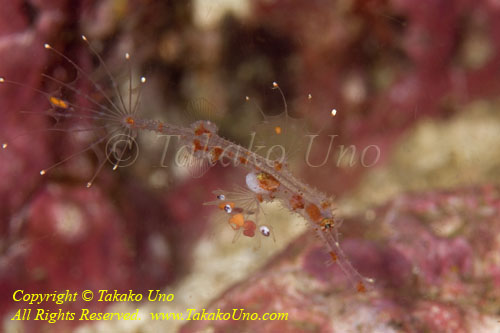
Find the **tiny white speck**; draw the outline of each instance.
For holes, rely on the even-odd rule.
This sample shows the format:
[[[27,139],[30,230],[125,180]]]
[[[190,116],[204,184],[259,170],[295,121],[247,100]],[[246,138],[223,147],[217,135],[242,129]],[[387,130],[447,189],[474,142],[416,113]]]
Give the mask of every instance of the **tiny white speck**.
[[[6,82],[4,81],[6,80],[2,77],[0,77],[0,83]]]
[[[310,94],[308,94],[308,99],[311,100],[312,99],[312,95]]]
[[[270,234],[270,229],[266,226],[262,226],[259,228],[262,235],[266,237],[268,237]]]
[[[118,164],[115,164],[112,169],[114,171],[116,171],[118,167]]]
[[[278,83],[276,82],[274,82],[272,83],[273,87],[278,87]]]
[[[85,35],[81,35],[82,40],[87,41],[87,39]]]
[[[336,109],[332,109],[331,111],[331,115],[334,116],[336,116],[337,112],[337,110]]]
[[[86,186],[88,188],[90,188],[92,186],[92,182],[88,182]]]
[[[130,58],[130,57],[129,53],[125,53],[125,57],[128,61]]]
[[[45,43],[44,46],[44,48],[48,49],[52,47],[47,43]]]
[[[146,77],[141,77],[141,83],[145,83],[146,81]]]
[[[46,171],[45,170],[41,170],[40,172],[40,176],[41,174],[42,176],[46,174]]]
[[[250,97],[249,96],[245,96],[245,100],[248,101],[250,100]]]
[[[9,146],[7,145],[9,144],[5,143],[3,145],[2,143],[2,148],[5,149]]]

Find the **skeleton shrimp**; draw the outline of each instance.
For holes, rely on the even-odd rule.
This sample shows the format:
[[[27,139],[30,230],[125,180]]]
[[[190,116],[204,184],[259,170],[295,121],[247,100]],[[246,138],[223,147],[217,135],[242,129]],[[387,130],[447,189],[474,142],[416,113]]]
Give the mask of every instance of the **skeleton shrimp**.
[[[198,120],[186,127],[156,120],[142,118],[137,114],[140,95],[133,101],[131,96],[123,98],[102,59],[88,42],[86,36],[81,36],[106,70],[108,78],[112,81],[118,101],[113,101],[77,64],[46,43],[45,48],[53,51],[72,65],[78,72],[89,80],[97,91],[105,100],[107,104],[100,103],[90,96],[73,89],[74,93],[80,95],[90,103],[90,107],[82,107],[65,100],[39,90],[48,100],[57,115],[99,121],[107,133],[90,146],[112,140],[119,134],[119,141],[125,141],[125,148],[118,149],[113,145],[116,160],[113,164],[113,169],[119,167],[126,149],[130,147],[137,133],[141,131],[151,131],[161,136],[177,138],[183,152],[184,164],[198,176],[202,175],[207,169],[216,164],[227,165],[232,162],[234,166],[246,168],[247,172],[245,180],[247,189],[241,188],[234,192],[220,191],[214,192],[216,200],[206,204],[217,206],[227,217],[227,223],[236,232],[235,236],[274,238],[274,233],[271,226],[261,223],[259,218],[262,214],[261,204],[265,202],[278,201],[291,212],[302,216],[314,230],[325,245],[332,261],[336,263],[356,286],[359,292],[364,292],[372,280],[361,275],[350,263],[339,244],[339,231],[340,223],[334,215],[334,201],[327,195],[317,191],[295,177],[288,168],[284,154],[279,159],[269,155],[264,156],[234,143],[218,135],[218,129],[214,122],[207,120]],[[284,136],[289,132],[286,100],[277,82],[273,82],[272,88],[278,90],[282,97],[285,105],[285,124],[270,127],[277,136]],[[90,148],[76,153],[46,169],[39,171],[44,176],[48,171]],[[87,184],[89,188],[106,161],[97,167],[95,174]],[[0,83],[8,83],[25,86],[1,77]],[[337,110],[333,109],[330,116],[336,116]],[[3,143],[2,148],[7,149],[9,143]],[[142,77],[139,84],[145,83],[146,79]],[[126,54],[125,58],[129,60],[130,56]],[[45,76],[53,81],[57,79]],[[130,80],[130,92],[133,86]],[[68,88],[64,83],[58,82]]]

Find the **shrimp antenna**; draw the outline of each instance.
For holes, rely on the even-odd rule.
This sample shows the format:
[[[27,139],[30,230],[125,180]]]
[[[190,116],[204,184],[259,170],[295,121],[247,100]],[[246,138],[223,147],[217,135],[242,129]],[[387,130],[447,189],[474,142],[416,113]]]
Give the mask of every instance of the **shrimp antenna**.
[[[248,96],[245,96],[245,99],[247,102],[251,102],[257,109],[260,113],[264,121],[266,118],[266,116],[261,107],[252,99]]]
[[[288,112],[288,108],[285,96],[282,90],[276,81],[275,80],[272,84],[272,89],[274,89],[278,90],[282,98],[283,104],[284,104],[285,120],[285,136],[288,126],[288,119],[289,115]]]
[[[55,120],[55,124],[48,128],[35,130],[35,132],[51,131],[69,133],[92,131],[104,129],[105,133],[94,139],[82,149],[40,171],[40,175],[44,175],[60,165],[108,140],[108,144],[113,143],[112,149],[108,151],[106,144],[105,158],[101,160],[91,179],[87,184],[87,188],[91,186],[111,155],[114,154],[115,159],[113,170],[117,169],[124,160],[123,158],[127,150],[132,148],[133,138],[131,134],[134,130],[128,127],[121,126],[123,116],[137,111],[142,91],[142,84],[139,88],[138,96],[133,105],[132,71],[129,52],[125,54],[125,58],[128,62],[129,90],[128,108],[126,107],[123,96],[118,89],[117,83],[102,58],[89,43],[86,37],[82,35],[83,40],[104,69],[108,80],[112,83],[114,91],[120,100],[117,105],[98,83],[92,79],[88,73],[74,61],[48,44],[44,44],[44,48],[53,52],[70,64],[80,76],[92,84],[92,88],[99,93],[106,102],[102,103],[72,85],[42,73],[42,77],[55,83],[61,88],[65,88],[77,95],[82,97],[91,104],[90,107],[76,103],[72,103],[53,94],[27,85],[0,77],[0,83],[6,83],[29,89],[47,98],[51,108],[41,112],[20,111],[22,113],[49,116]],[[71,118],[103,121],[102,125],[79,128],[61,128],[60,119]],[[115,133],[125,130],[124,134],[127,139],[116,140]],[[116,142],[127,142],[118,154]],[[17,136],[13,140],[28,134],[33,134],[33,130]],[[10,144],[6,142],[1,144],[2,149],[7,149]],[[140,84],[146,83],[146,77],[140,77]],[[97,154],[98,159],[103,158],[101,154]]]
[[[109,156],[111,155],[111,150],[109,154],[105,150],[105,157],[98,167],[95,171],[91,179],[87,182],[86,187],[89,188],[92,186],[94,181],[102,169],[106,162],[107,161],[109,160]],[[117,166],[117,164],[116,163],[112,170],[116,170]],[[121,156],[122,158],[123,156],[123,151]]]
[[[125,58],[128,64],[128,69],[129,93],[128,108],[128,112],[132,114],[136,114],[142,93],[142,84],[146,84],[146,77],[142,76],[140,78],[140,84],[138,87],[133,88],[132,83],[133,79],[132,74],[132,70],[131,57],[129,53],[127,53],[129,52],[125,53]],[[138,88],[138,94],[135,100],[135,102],[133,106],[132,105],[132,99],[133,91],[137,88]]]
[[[98,144],[102,142],[108,138],[111,134],[115,133],[119,129],[115,129],[107,134],[103,137],[93,142],[83,149],[74,153],[60,161],[57,162],[53,164],[49,167],[40,171],[40,175],[45,175],[50,170],[64,163],[81,154],[89,150]]]
[[[59,51],[55,49],[49,44],[45,43],[44,46],[46,49],[50,50],[67,61],[69,63],[81,74],[88,80],[93,84],[93,85],[102,95],[114,108],[119,115],[125,115],[124,110],[122,110],[117,106],[97,83],[77,64],[72,60]],[[116,86],[116,83],[112,77],[110,77],[112,82],[113,86]],[[87,43],[92,52],[95,54],[95,52],[88,42]],[[109,77],[110,76],[109,72],[104,64],[103,68],[104,67]],[[100,62],[104,61],[98,54],[97,56]],[[123,101],[122,104],[124,107]]]
[[[0,76],[0,84],[5,83],[25,88],[40,94],[47,98],[50,104],[54,107],[63,110],[71,110],[71,116],[83,119],[97,119],[116,120],[115,118],[109,115],[106,116],[103,112],[93,108],[83,106],[58,98],[53,95],[41,90],[19,82],[8,80]],[[117,114],[104,105],[98,103],[97,101],[86,94],[82,93],[78,90],[68,84],[46,74],[42,74],[42,77],[46,78],[68,89],[89,101],[97,106],[109,111],[113,115]],[[84,114],[77,114],[74,109],[79,109],[97,115],[94,117]],[[50,109],[44,112],[38,112],[20,111],[23,113],[27,113],[52,116],[46,112],[50,111]],[[55,114],[63,116],[63,114],[55,112]]]
[[[106,73],[112,84],[113,88],[119,99],[123,108],[122,114],[125,114],[124,113],[127,109],[125,105],[123,97],[118,88],[118,86],[110,71],[106,65],[104,61],[100,55],[93,47],[85,35],[80,36],[84,42],[85,41],[87,44],[92,53],[96,56],[99,61],[99,62],[103,67]],[[106,95],[105,97],[109,100],[109,97]],[[126,58],[128,60],[127,55]]]
[[[132,111],[132,70],[130,59],[130,55],[128,52],[125,54],[125,58],[127,61],[128,66],[129,82],[129,87],[128,110],[131,111]]]
[[[146,77],[142,76],[140,79],[140,83],[143,84],[139,86],[138,94],[136,99],[135,102],[133,110],[131,112],[132,114],[136,114],[140,101],[142,94],[142,85],[146,83],[147,80]]]
[[[28,135],[32,135],[37,132],[44,132],[48,131],[69,133],[70,132],[87,132],[94,131],[97,129],[103,129],[113,126],[110,124],[97,127],[70,129],[55,128],[59,122],[58,117],[71,117],[81,119],[100,120],[117,121],[114,117],[92,108],[81,106],[62,99],[58,98],[53,95],[41,90],[19,82],[8,80],[0,76],[0,84],[8,84],[18,86],[35,92],[47,98],[53,109],[49,109],[42,112],[24,111],[18,111],[22,114],[41,115],[53,118],[57,122],[52,127],[48,128],[34,130],[20,134],[9,140],[11,142]],[[44,77],[49,78],[67,88],[73,90],[78,93],[79,92],[67,84],[47,75],[43,75]],[[87,95],[80,93],[83,96],[88,100],[100,106],[96,101],[92,99]],[[9,143],[5,142],[1,144],[2,149],[8,149]],[[88,112],[91,114],[75,112],[75,109]]]

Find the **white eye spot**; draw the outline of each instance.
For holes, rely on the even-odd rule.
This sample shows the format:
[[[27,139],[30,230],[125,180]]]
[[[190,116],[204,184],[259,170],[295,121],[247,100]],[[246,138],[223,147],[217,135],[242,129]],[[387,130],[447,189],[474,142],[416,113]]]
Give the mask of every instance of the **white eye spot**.
[[[266,226],[261,226],[259,229],[262,235],[266,237],[270,236],[270,229]]]
[[[228,204],[227,203],[224,207],[224,209],[228,214],[232,212],[232,209],[230,205]]]
[[[225,200],[225,195],[221,194],[219,195],[217,195],[217,199],[221,200]]]

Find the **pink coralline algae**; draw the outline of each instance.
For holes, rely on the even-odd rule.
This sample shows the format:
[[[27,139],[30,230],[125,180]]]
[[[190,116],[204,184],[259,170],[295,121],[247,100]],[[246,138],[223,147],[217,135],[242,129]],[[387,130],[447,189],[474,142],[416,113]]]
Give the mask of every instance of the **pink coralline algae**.
[[[231,26],[227,18],[227,29],[204,31],[193,24],[191,2],[157,2],[125,1],[131,7],[116,16],[91,0],[4,1],[0,16],[0,76],[49,92],[40,74],[59,75],[71,66],[42,47],[47,42],[77,62],[89,75],[97,72],[89,49],[76,42],[87,26],[108,63],[119,62],[111,49],[137,42],[137,64],[144,60],[157,77],[160,93],[148,100],[152,107],[168,111],[172,120],[189,95],[205,87],[216,87],[213,98],[229,111],[220,132],[242,137],[244,95],[258,95],[274,80],[279,82],[295,115],[303,115],[315,130],[324,129],[310,158],[322,161],[330,134],[339,136],[334,145],[379,146],[382,164],[401,135],[424,115],[445,118],[469,102],[499,94],[500,5],[495,0],[482,0],[473,2],[437,0],[313,1],[253,0],[250,15]],[[82,144],[38,129],[48,128],[51,119],[23,114],[19,111],[44,112],[48,108],[47,98],[26,87],[3,85],[0,91],[0,136],[9,143],[0,163],[0,286],[2,319],[17,308],[11,300],[13,290],[24,288],[41,293],[66,289],[132,289],[137,292],[164,287],[189,270],[191,249],[206,229],[207,218],[202,203],[211,200],[210,191],[220,186],[228,189],[232,173],[217,167],[201,179],[191,180],[165,190],[150,187],[150,170],[141,166],[113,173],[104,167],[94,188],[86,190],[85,185],[98,165],[91,154],[83,154],[41,178],[39,172],[82,148]],[[359,295],[335,264],[325,265],[331,259],[311,233],[300,237],[261,271],[231,289],[210,305],[210,311],[243,308],[250,312],[289,312],[288,321],[259,321],[191,322],[182,329],[187,332],[213,326],[216,331],[415,331],[487,331],[499,311],[500,269],[498,254],[498,188],[488,187],[443,193],[435,192],[405,196],[375,211],[376,218],[368,221],[358,218],[347,219],[342,228],[342,246],[355,267],[377,281],[373,289]],[[365,169],[360,166],[338,167],[334,156],[325,167],[302,173],[308,182],[332,194],[343,195],[357,183]],[[274,113],[283,109],[282,100],[273,92],[261,98],[262,109]],[[484,53],[467,46],[472,41],[483,40]],[[95,93],[88,81],[77,89],[87,93]],[[159,40],[175,52],[160,54]],[[332,107],[338,110],[333,122],[328,118]],[[159,108],[158,95],[168,101]],[[281,104],[269,109],[270,99]],[[79,311],[84,303],[69,304]],[[102,304],[84,304],[97,310]],[[73,103],[84,103],[73,94]],[[32,321],[25,326],[37,330]],[[247,79],[254,87],[244,86]]]
[[[104,289],[128,290],[128,286],[135,282],[136,276],[130,273],[130,269],[133,265],[133,254],[126,245],[126,231],[121,217],[113,206],[104,201],[102,192],[96,188],[89,191],[85,188],[54,185],[49,186],[35,195],[29,208],[22,214],[13,219],[8,240],[9,246],[2,260],[1,267],[2,299],[9,301],[16,290],[35,290],[39,293],[69,290],[70,294],[87,289],[95,290]],[[51,310],[61,308],[65,311],[76,311],[82,308],[103,308],[104,303],[87,304],[78,297],[77,301],[58,305],[49,302],[43,305],[42,309]],[[1,311],[12,310],[11,304],[4,303]],[[67,325],[75,325],[71,322]]]
[[[396,331],[417,332],[489,332],[498,325],[495,317],[499,307],[499,245],[495,237],[500,226],[500,189],[484,187],[446,192],[433,192],[403,196],[375,210],[375,219],[368,221],[363,218],[351,218],[344,221],[342,243],[346,253],[356,267],[364,274],[376,280],[374,287],[363,293],[357,293],[350,282],[335,264],[325,265],[329,258],[322,248],[320,242],[310,233],[303,235],[257,273],[231,288],[206,308],[207,313],[219,311],[233,313],[234,308],[253,313],[288,313],[288,321],[253,321],[249,320],[207,321],[195,321],[184,325],[182,332],[197,332],[210,327],[216,331],[303,332],[392,332]]]
[[[85,94],[95,96],[97,88],[71,65],[59,56],[43,47],[47,43],[73,60],[90,76],[97,77],[90,49],[83,44],[80,35],[84,32],[76,26],[90,22],[94,30],[94,39],[107,38],[100,34],[113,33],[99,28],[108,23],[99,14],[101,10],[92,0],[72,1],[63,0],[45,1],[13,1],[5,3],[0,14],[0,77],[23,85],[2,83],[0,91],[0,145],[7,141],[7,149],[1,149],[0,178],[0,246],[2,258],[0,265],[0,316],[9,321],[20,305],[12,300],[13,291],[23,289],[38,293],[49,293],[68,290],[72,293],[88,289],[95,291],[103,289],[140,292],[165,286],[188,269],[190,250],[194,241],[201,237],[205,220],[202,209],[192,209],[184,215],[185,206],[179,204],[179,196],[152,190],[145,182],[129,177],[121,179],[119,171],[112,174],[110,163],[105,165],[93,188],[87,189],[85,185],[104,159],[98,160],[90,149],[41,176],[39,172],[88,147],[91,142],[88,133],[75,131],[68,136],[63,133],[47,131],[57,120],[42,115],[52,108],[47,97],[36,90],[58,95],[62,88],[52,80],[42,77],[44,73],[71,85],[66,86],[65,93],[71,93],[70,87],[79,91],[69,95],[71,103],[84,107],[92,106]],[[66,311],[80,312],[83,307],[95,311],[104,309],[109,303],[87,303],[79,301],[61,306]],[[59,324],[58,330],[79,325],[78,320]],[[34,331],[36,322],[28,321],[15,323]],[[93,125],[74,118],[57,121],[69,120],[92,129]],[[209,199],[210,192],[205,191],[206,198],[199,198],[199,205]],[[52,304],[37,308],[54,309],[59,306]]]

